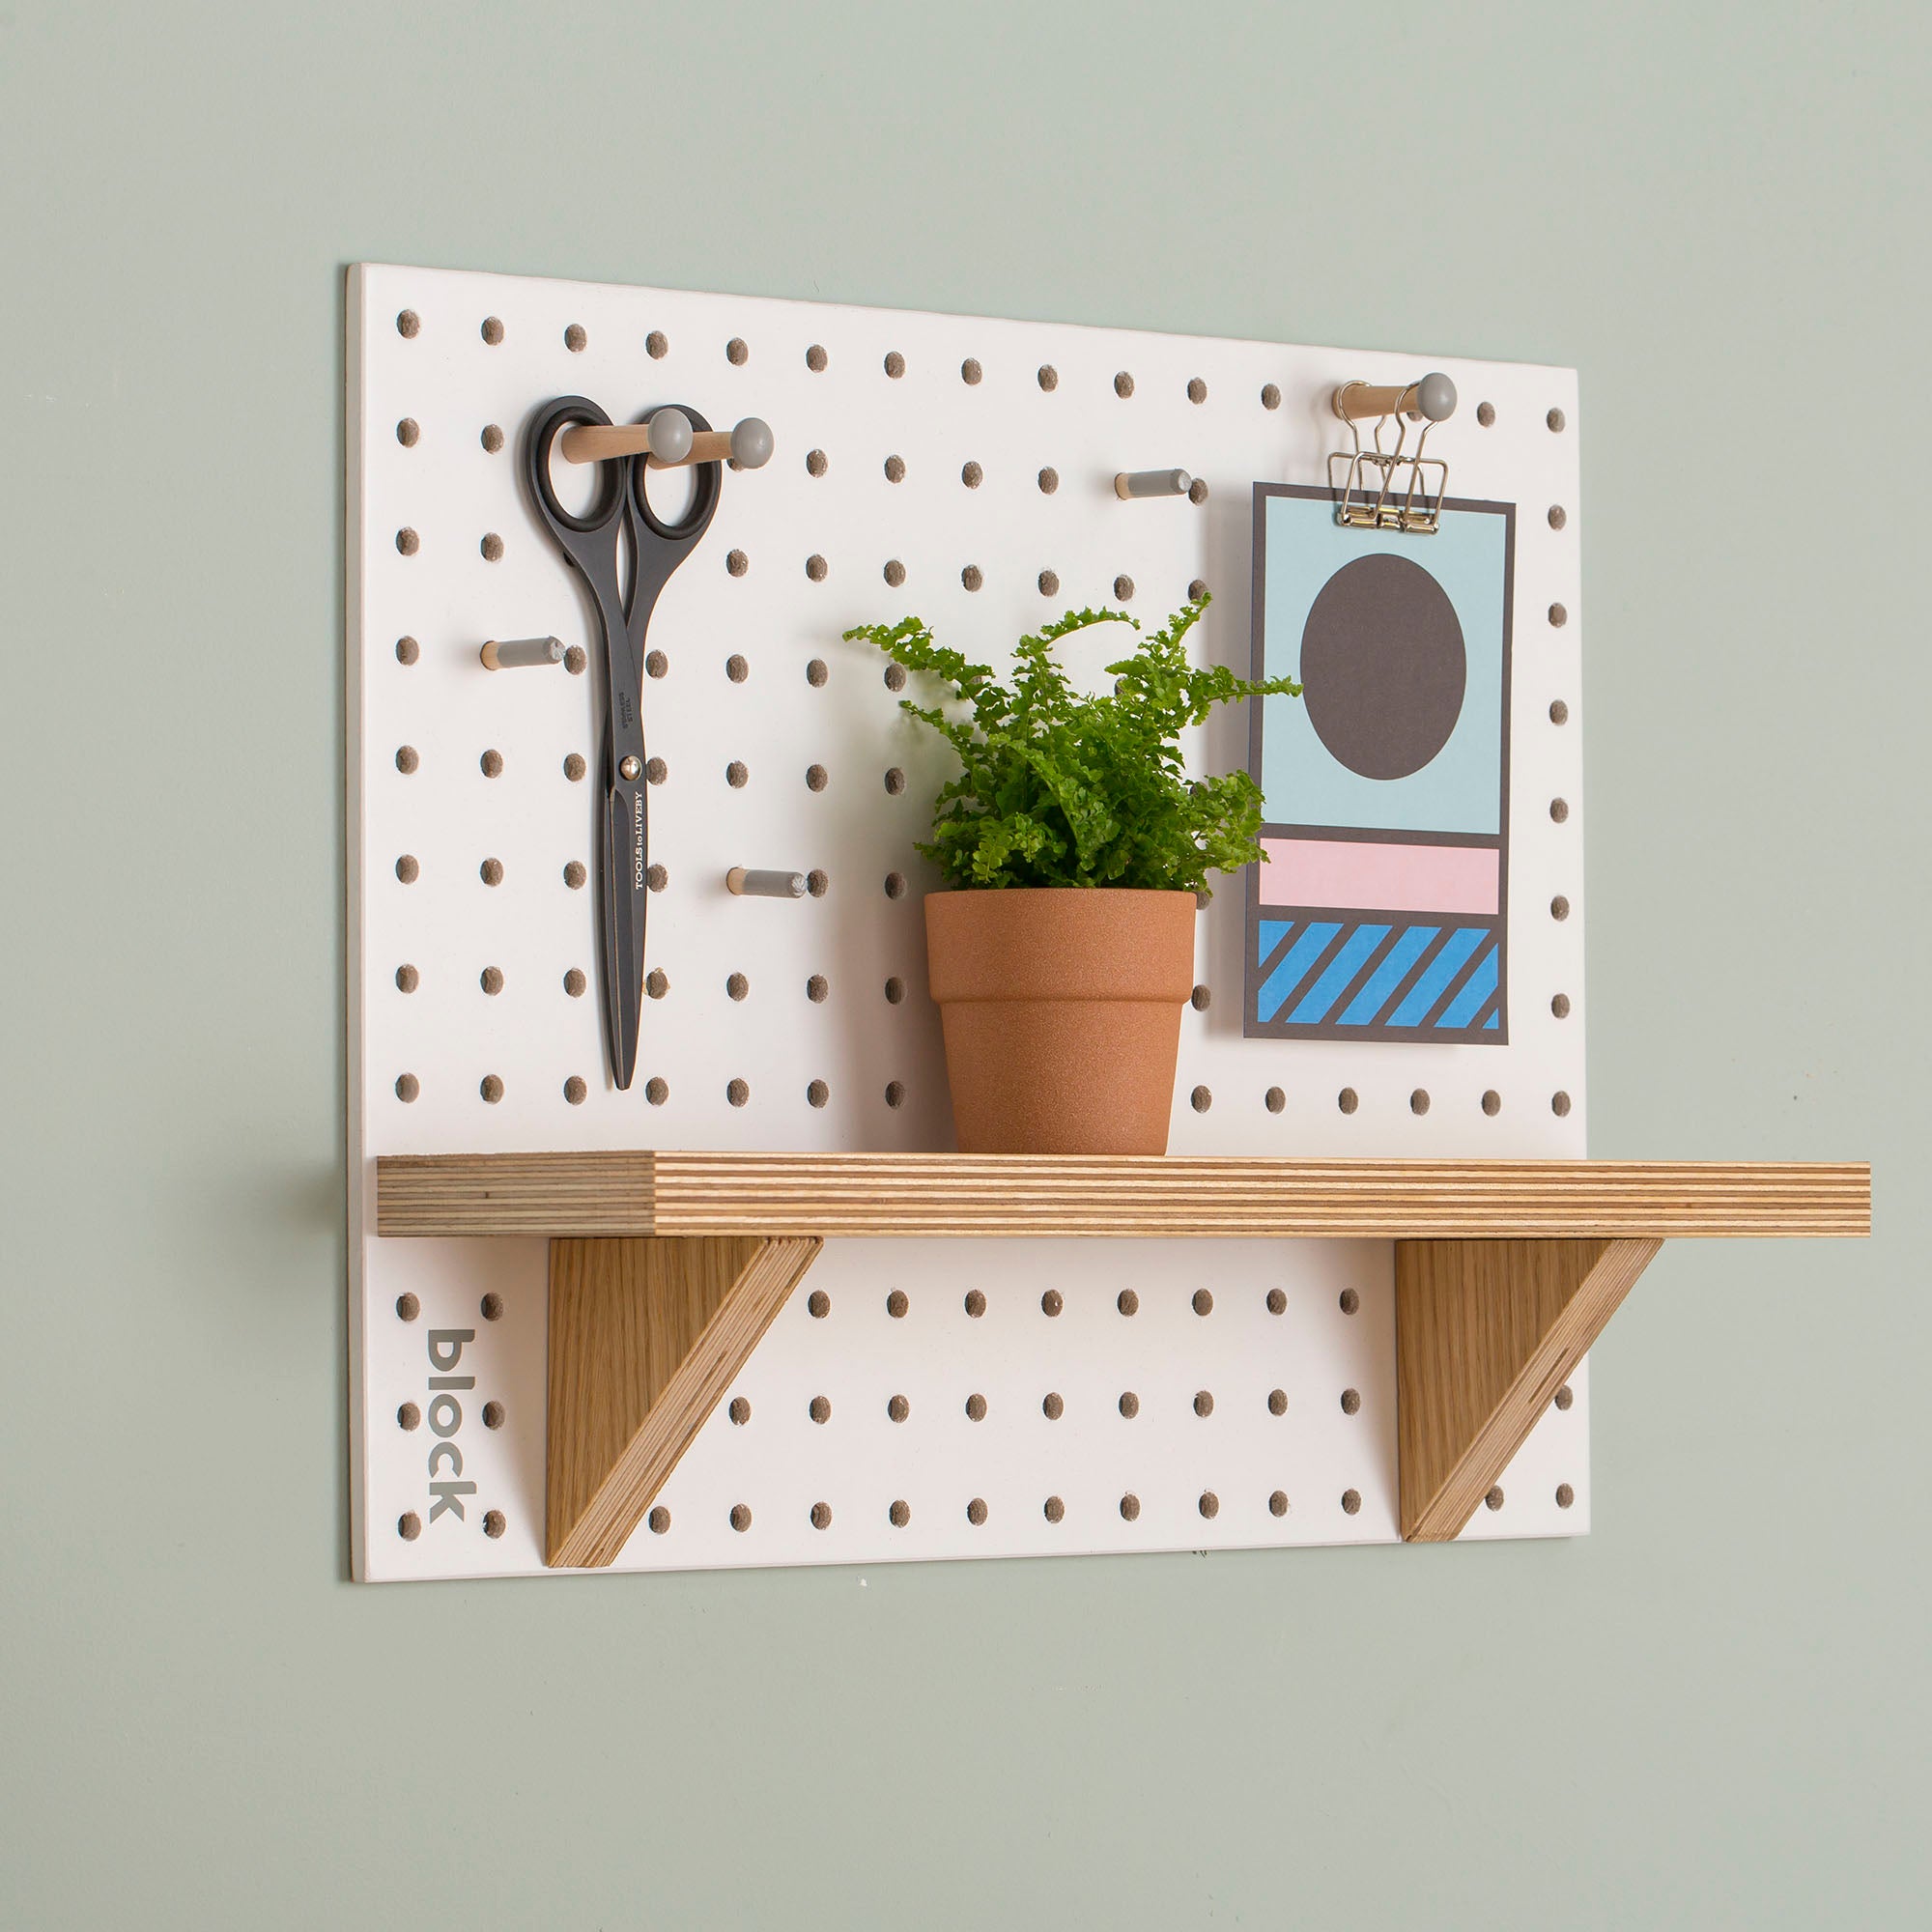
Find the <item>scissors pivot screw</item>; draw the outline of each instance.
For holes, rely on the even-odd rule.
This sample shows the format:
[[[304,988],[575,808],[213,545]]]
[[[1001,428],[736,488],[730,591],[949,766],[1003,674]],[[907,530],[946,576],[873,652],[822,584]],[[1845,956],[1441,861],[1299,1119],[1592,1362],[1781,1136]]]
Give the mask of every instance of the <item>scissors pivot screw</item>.
[[[620,775],[627,781],[635,781],[639,777],[642,768],[639,760],[633,754],[627,754],[621,761],[619,767]]]

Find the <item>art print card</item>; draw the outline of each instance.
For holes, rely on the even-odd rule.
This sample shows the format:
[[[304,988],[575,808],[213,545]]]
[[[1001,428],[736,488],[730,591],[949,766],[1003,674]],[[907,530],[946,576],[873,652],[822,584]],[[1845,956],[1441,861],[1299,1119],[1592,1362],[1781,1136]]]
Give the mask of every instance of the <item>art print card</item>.
[[[1250,770],[1264,793],[1263,864],[1249,870],[1244,1031],[1249,1037],[1504,1044],[1509,1037],[1507,951],[1509,727],[1514,504],[1448,498],[1434,534],[1343,527],[1327,488],[1256,485],[1253,675],[1296,677],[1302,697],[1271,696],[1251,706]]]

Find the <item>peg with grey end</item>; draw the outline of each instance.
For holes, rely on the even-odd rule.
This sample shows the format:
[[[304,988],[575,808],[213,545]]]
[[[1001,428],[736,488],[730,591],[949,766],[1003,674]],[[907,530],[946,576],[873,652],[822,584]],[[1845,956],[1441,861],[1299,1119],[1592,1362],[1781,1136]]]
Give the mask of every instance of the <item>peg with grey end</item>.
[[[755,869],[734,867],[726,872],[725,883],[731,895],[786,898],[797,898],[805,895],[808,889],[808,879],[803,872],[772,869]]]
[[[622,426],[580,424],[562,432],[557,443],[567,461],[584,463],[640,454],[646,456],[652,468],[667,468],[730,460],[743,469],[758,469],[768,463],[776,445],[769,424],[756,417],[745,417],[730,431],[695,431],[687,415],[680,409],[668,408],[657,410],[645,423]]]
[[[1117,473],[1114,479],[1115,494],[1123,500],[1160,497],[1186,497],[1192,485],[1192,479],[1188,472],[1180,469]]]
[[[1337,417],[1353,422],[1405,412],[1411,420],[1444,421],[1453,414],[1457,405],[1457,390],[1451,378],[1443,372],[1433,372],[1410,384],[1375,385],[1357,380],[1339,385],[1333,393],[1332,406]]]
[[[481,664],[491,670],[554,665],[563,661],[564,647],[558,638],[552,636],[504,640],[487,639],[479,652]]]

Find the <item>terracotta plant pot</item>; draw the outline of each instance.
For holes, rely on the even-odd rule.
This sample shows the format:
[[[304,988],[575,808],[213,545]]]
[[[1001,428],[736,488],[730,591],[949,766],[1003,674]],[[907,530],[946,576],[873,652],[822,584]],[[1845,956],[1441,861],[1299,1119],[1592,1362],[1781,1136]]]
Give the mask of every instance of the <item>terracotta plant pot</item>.
[[[1166,1150],[1181,1014],[1193,983],[1195,897],[1188,892],[1067,888],[947,891],[925,897],[929,987],[941,1013],[958,1148],[962,1152],[1162,1154]]]

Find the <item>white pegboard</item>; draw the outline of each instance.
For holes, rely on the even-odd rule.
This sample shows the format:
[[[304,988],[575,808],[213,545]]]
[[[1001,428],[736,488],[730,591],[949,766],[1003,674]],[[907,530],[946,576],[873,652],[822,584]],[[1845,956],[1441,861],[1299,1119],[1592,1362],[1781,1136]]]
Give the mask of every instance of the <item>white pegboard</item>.
[[[1232,881],[1200,922],[1198,977],[1210,1003],[1184,1017],[1171,1149],[1176,1152],[1578,1156],[1584,1151],[1580,612],[1575,376],[1570,371],[383,267],[354,270],[349,300],[353,1286],[358,1575],[457,1575],[535,1567],[540,1508],[544,1270],[540,1246],[376,1241],[373,1155],[405,1151],[633,1147],[920,1149],[949,1144],[936,1014],[925,997],[921,894],[933,882],[913,849],[941,754],[903,720],[870,650],[842,643],[849,626],[919,611],[944,639],[997,662],[1020,631],[1133,581],[1128,610],[1155,623],[1206,581],[1216,602],[1196,633],[1199,653],[1245,670],[1249,655],[1252,484],[1318,481],[1342,428],[1325,412],[1336,381],[1404,379],[1439,365],[1455,379],[1463,407],[1431,442],[1449,459],[1451,494],[1517,503],[1510,772],[1510,981],[1508,1046],[1362,1045],[1242,1039],[1242,895]],[[725,474],[718,516],[669,583],[648,643],[666,673],[646,682],[643,724],[650,753],[667,762],[652,795],[649,963],[667,977],[646,1005],[637,1082],[620,1094],[608,1083],[597,1001],[593,884],[565,883],[572,863],[595,869],[596,679],[560,669],[488,673],[475,657],[484,639],[551,633],[588,647],[594,621],[519,483],[519,433],[535,407],[582,393],[620,422],[667,401],[693,404],[716,424],[758,413],[774,426],[778,454],[766,470]],[[754,1424],[707,1426],[667,1492],[678,1527],[630,1544],[619,1567],[1384,1539],[1394,1536],[1393,1448],[1354,1484],[1359,1514],[1325,1524],[1301,1500],[1330,1484],[1317,1437],[1295,1438],[1294,1508],[1279,1522],[1226,1506],[1212,1521],[1144,1492],[1142,1517],[1044,1542],[1003,1488],[1035,1480],[1010,1460],[978,1473],[985,1431],[929,1434],[938,1383],[908,1424],[868,1438],[890,1488],[892,1468],[918,1469],[933,1499],[902,1535],[866,1523],[872,1490],[843,1481],[829,1431],[788,1434],[768,1473],[782,1486],[838,1487],[834,1531],[700,1529],[706,1499],[746,1485],[780,1432],[763,1418],[803,1411],[832,1326],[785,1311],[742,1378]],[[1071,1315],[1157,1252],[1178,1280],[1225,1271],[1241,1294],[1273,1267],[1299,1306],[1341,1262],[1281,1243],[1134,1244],[1141,1258],[1053,1243],[832,1245],[810,1275],[863,1284],[891,1269],[940,1308],[996,1269],[1005,1294],[1068,1278],[1068,1315],[993,1357],[995,1414],[1017,1413]],[[430,1326],[467,1326],[504,1424],[487,1433],[472,1414],[461,1428],[478,1492],[409,1543],[396,1534],[400,1495],[425,1516],[427,1432],[399,1429],[403,1401],[420,1403]],[[1550,1417],[1518,1460],[1549,1453],[1578,1500],[1559,1515],[1539,1472],[1469,1532],[1584,1527],[1584,1403]],[[731,864],[823,870],[827,889],[800,902],[732,899],[722,876]],[[1244,1375],[1256,1339],[1218,1314],[1189,1332],[1203,1387]],[[1126,1445],[1072,1399],[1055,1435],[1086,1483]],[[1116,469],[1182,466],[1209,486],[1205,502],[1120,501]],[[1363,1388],[1357,1443],[1376,1421],[1367,1383],[1337,1379],[1316,1328],[1292,1346],[1314,1403],[1325,1384]],[[1209,769],[1244,762],[1244,723],[1222,716],[1189,748]],[[910,1319],[846,1372],[893,1377]],[[949,1521],[943,1496],[984,1494],[989,1520]],[[1387,1303],[1387,1255],[1359,1289],[1365,1316]],[[1224,1463],[1223,1496],[1252,1491],[1264,1472]],[[948,1381],[952,1329],[926,1373]],[[1099,668],[1106,642],[1081,646],[1075,668]],[[425,1314],[404,1324],[394,1302],[412,1293]],[[472,1319],[491,1283],[506,1310]]]

